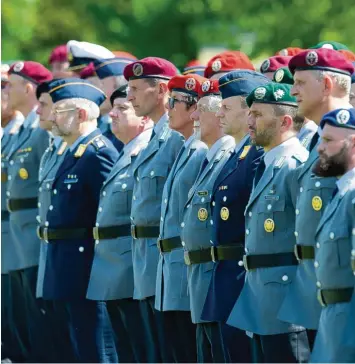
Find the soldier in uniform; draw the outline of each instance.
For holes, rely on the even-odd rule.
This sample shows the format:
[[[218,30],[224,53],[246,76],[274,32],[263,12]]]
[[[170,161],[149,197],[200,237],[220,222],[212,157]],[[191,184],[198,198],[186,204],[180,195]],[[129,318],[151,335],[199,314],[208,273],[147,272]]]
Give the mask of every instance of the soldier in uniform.
[[[45,219],[38,228],[38,234],[48,245],[43,282],[43,298],[47,300],[62,301],[65,305],[68,312],[72,346],[79,362],[118,362],[114,344],[113,334],[105,303],[87,300],[86,295],[94,253],[94,243],[92,227],[95,223],[101,187],[118,157],[118,153],[111,143],[103,136],[97,126],[96,120],[99,115],[99,106],[105,99],[104,93],[86,81],[75,78],[54,80],[48,93],[54,101],[51,116],[53,134],[62,137],[69,149],[49,186],[51,202]]]
[[[195,74],[174,76],[168,83],[170,95],[167,105],[170,127],[184,135],[185,142],[177,157],[164,187],[161,212],[160,233],[158,243],[158,248],[160,252],[156,285],[155,308],[163,313],[164,323],[166,335],[172,346],[174,361],[178,363],[185,362],[196,362],[196,328],[191,321],[190,307],[187,286],[186,267],[184,263],[184,253],[182,248],[180,236],[183,208],[187,199],[188,192],[195,181],[201,165],[207,151],[207,146],[193,135],[193,122],[190,117],[196,108],[199,87],[206,79]]]
[[[124,75],[129,84],[128,99],[132,104],[137,116],[149,117],[155,124],[152,135],[147,147],[137,158],[135,162],[134,174],[135,182],[133,192],[131,215],[133,246],[134,298],[140,300],[144,316],[143,326],[147,336],[147,349],[150,354],[146,360],[156,362],[162,360],[166,362],[173,362],[171,345],[166,340],[163,323],[163,313],[154,309],[156,277],[159,254],[157,247],[161,217],[161,205],[164,185],[184,140],[181,134],[170,129],[168,125],[168,118],[165,107],[168,89],[167,82],[178,73],[175,66],[167,60],[155,57],[148,57],[125,66]]]
[[[265,153],[256,171],[253,189],[245,213],[246,226],[245,235],[245,252],[243,264],[247,272],[244,286],[227,323],[246,331],[252,337],[253,353],[253,362],[304,362],[308,360],[309,352],[307,336],[304,328],[280,321],[277,316],[288,286],[292,284],[297,269],[297,261],[293,253],[293,248],[295,240],[294,233],[295,205],[296,191],[294,187],[294,169],[307,160],[308,152],[300,143],[293,126],[293,119],[297,113],[296,99],[290,95],[291,86],[271,82],[252,91],[246,100],[250,110],[248,123],[250,136],[254,143],[263,147]]]
[[[70,77],[70,72],[67,71],[67,70],[69,66],[68,57],[67,47],[64,43],[64,45],[60,45],[54,48],[51,53],[49,57],[48,63],[50,64],[52,73],[54,78],[59,78]]]
[[[270,57],[263,61],[260,67],[260,72],[270,79],[271,80],[272,80],[275,72],[279,69],[283,67],[287,67],[289,62],[290,61],[292,57],[290,56],[283,56],[277,55],[279,56],[274,56]]]
[[[13,244],[10,234],[9,212],[6,207],[6,198],[8,171],[8,166],[7,155],[16,136],[24,120],[23,116],[20,112],[15,110],[9,105],[8,94],[5,87],[8,85],[8,76],[9,66],[3,63],[1,66],[1,160],[1,251],[1,295],[2,299],[1,312],[2,352],[1,359],[10,358],[17,361],[25,360],[18,355],[22,352],[16,339],[17,335],[12,334],[10,328],[10,322],[11,302],[9,292],[9,271],[7,267],[7,261],[13,258],[11,255],[11,247]]]
[[[102,90],[102,85],[100,80],[96,74],[95,69],[94,62],[91,62],[80,71],[80,78],[88,81],[98,88],[101,88]]]
[[[225,324],[243,286],[245,272],[241,263],[244,252],[244,241],[245,229],[244,212],[251,190],[255,171],[263,154],[263,150],[252,145],[248,133],[247,117],[249,111],[245,100],[247,95],[256,87],[270,82],[268,78],[254,71],[242,70],[228,73],[219,79],[219,87],[222,97],[222,105],[217,114],[225,134],[230,135],[235,138],[236,146],[228,161],[223,167],[213,186],[211,204],[212,227],[211,248],[211,255],[214,262],[213,271],[208,293],[202,314],[202,319],[213,322],[219,322],[225,349],[225,362],[250,362],[250,342],[244,332]]]
[[[355,72],[354,72],[351,77],[351,85],[350,98],[350,102],[353,107],[355,107]],[[355,62],[353,62],[354,68],[355,66]]]
[[[318,224],[335,188],[335,177],[321,178],[313,174],[312,169],[318,158],[317,145],[320,133],[315,133],[309,146],[310,156],[304,166],[298,170],[297,185],[298,190],[296,208],[295,234],[296,240],[295,253],[299,263],[295,279],[289,289],[279,313],[279,319],[293,324],[300,325],[306,328],[311,348],[312,348],[319,321],[321,308],[316,297],[317,292],[314,256],[314,250],[316,246],[315,233]],[[292,58],[289,64],[290,71],[294,76],[295,82],[291,91],[296,98],[299,106],[299,113],[305,117],[312,120],[319,125],[321,119],[324,114],[339,107],[349,108],[350,77],[354,69],[351,63],[347,61],[339,52],[324,48],[310,51],[305,51]]]
[[[211,58],[207,64],[206,68],[204,72],[204,77],[211,79],[218,79],[227,73],[234,70],[240,69],[244,69],[256,71],[254,67],[247,55],[242,52],[238,51],[225,51]]]
[[[38,183],[38,174],[41,157],[49,144],[49,136],[47,132],[38,127],[39,121],[36,112],[38,105],[36,94],[36,88],[41,83],[52,79],[51,73],[42,65],[36,62],[28,61],[14,63],[9,70],[9,78],[8,93],[10,106],[20,111],[25,119],[19,131],[11,142],[11,146],[6,158],[8,164],[7,207],[10,214],[10,233],[12,244],[6,246],[6,259],[3,269],[9,270],[11,302],[11,322],[14,326],[11,332],[18,332],[18,336],[24,345],[23,355],[26,361],[50,361],[52,356],[52,345],[49,341],[44,315],[45,307],[43,302],[35,299],[39,252],[39,242],[36,233],[36,226]]]
[[[147,355],[145,351],[144,336],[139,328],[142,321],[140,310],[139,301],[133,299],[133,273],[131,223],[130,219],[133,185],[134,185],[133,170],[134,162],[140,153],[147,145],[151,136],[153,126],[153,122],[149,119],[136,116],[132,104],[127,101],[127,86],[122,86],[111,94],[112,110],[109,115],[112,119],[112,129],[116,136],[124,142],[125,146],[118,160],[101,188],[99,206],[94,229],[95,247],[95,254],[87,294],[88,299],[98,301],[105,301],[117,339],[116,345],[119,362],[134,362],[141,363],[147,361]]]
[[[196,75],[204,76],[204,72],[206,68],[206,66],[202,65],[200,61],[196,60],[192,60],[187,63],[182,72],[183,75],[198,74]]]
[[[315,238],[319,245],[315,252],[316,274],[318,290],[317,296],[322,309],[311,362],[341,362],[355,363],[355,308],[354,277],[349,258],[349,254],[355,255],[352,245],[355,239],[355,121],[355,108],[349,109],[336,109],[324,115],[320,125],[322,132],[321,140],[318,146],[319,159],[313,167],[313,173],[320,177],[337,177],[336,188],[332,198],[324,212],[316,231]]]
[[[191,118],[200,121],[201,140],[206,143],[209,149],[203,161],[196,180],[189,192],[184,207],[181,225],[181,243],[184,248],[184,259],[187,266],[188,292],[190,299],[190,305],[192,322],[197,325],[196,341],[198,362],[224,362],[224,357],[218,323],[201,319],[201,315],[211,278],[213,266],[210,241],[212,224],[210,204],[213,186],[220,171],[228,159],[236,144],[233,137],[225,135],[218,119],[215,115],[220,107],[221,99],[218,87],[218,80],[207,80],[202,83],[198,90],[199,99],[196,110],[192,113]]]

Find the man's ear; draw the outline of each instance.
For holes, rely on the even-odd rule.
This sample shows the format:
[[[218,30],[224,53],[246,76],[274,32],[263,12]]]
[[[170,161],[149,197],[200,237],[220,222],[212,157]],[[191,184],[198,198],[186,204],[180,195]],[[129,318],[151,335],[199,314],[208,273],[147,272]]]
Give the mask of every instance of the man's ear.
[[[87,110],[80,108],[82,109],[78,109],[78,116],[80,124],[82,122],[83,122],[87,121],[88,115],[88,114]]]

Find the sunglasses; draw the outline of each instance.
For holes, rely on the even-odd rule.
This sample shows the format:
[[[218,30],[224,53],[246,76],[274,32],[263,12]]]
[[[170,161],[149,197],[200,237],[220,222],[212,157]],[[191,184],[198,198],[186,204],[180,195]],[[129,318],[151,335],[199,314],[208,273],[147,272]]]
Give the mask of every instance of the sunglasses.
[[[189,103],[185,100],[180,100],[173,97],[169,97],[168,102],[169,108],[172,109],[175,107],[175,103],[177,102],[180,103],[178,102],[183,103]]]

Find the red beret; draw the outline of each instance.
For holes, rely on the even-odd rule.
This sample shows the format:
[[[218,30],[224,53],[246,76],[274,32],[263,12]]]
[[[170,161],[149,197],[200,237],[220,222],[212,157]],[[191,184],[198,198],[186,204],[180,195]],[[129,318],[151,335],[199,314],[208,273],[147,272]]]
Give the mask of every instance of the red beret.
[[[355,54],[349,50],[342,49],[337,51],[339,52],[344,55],[344,56],[348,61],[353,62],[355,61]]]
[[[215,56],[209,61],[205,70],[204,75],[206,78],[210,78],[215,74],[223,72],[227,72],[238,69],[247,69],[255,71],[255,69],[253,65],[249,59],[247,55],[242,52],[238,51],[225,51]]]
[[[124,70],[124,76],[126,80],[134,79],[153,78],[158,78],[168,80],[177,75],[177,69],[172,63],[167,60],[161,58],[155,57],[148,57],[127,65]]]
[[[9,75],[14,74],[18,75],[38,85],[43,82],[52,80],[53,78],[52,73],[46,68],[41,64],[36,62],[30,61],[23,62],[17,62],[11,65],[9,72]]]
[[[272,72],[274,72],[283,67],[289,66],[288,65],[292,57],[290,56],[272,56],[274,57],[270,57],[264,61],[261,65],[260,70],[261,73]]]
[[[137,59],[135,56],[128,52],[122,51],[113,51],[112,53],[116,56],[114,57],[121,58],[125,58],[134,60],[138,60]]]
[[[48,63],[51,64],[54,62],[59,62],[63,63],[68,61],[67,45],[60,45],[53,49],[53,50],[50,55]]]
[[[276,52],[275,56],[276,55],[285,56],[291,56],[291,57],[296,55],[303,51],[304,51],[304,49],[296,47],[288,47]]]
[[[80,73],[80,78],[82,79],[86,79],[90,77],[96,77],[97,75],[96,76],[95,66],[93,62],[89,63]]]
[[[203,77],[196,74],[192,74],[188,75],[179,75],[175,76],[171,79],[170,80],[168,84],[169,91],[179,91],[196,96],[198,95],[199,89],[202,83],[207,80],[207,79]]]
[[[216,79],[212,80],[206,79],[206,80],[202,82],[199,88],[198,93],[199,98],[212,95],[220,95],[219,86],[219,81]]]
[[[318,70],[329,71],[347,75],[351,76],[354,72],[354,67],[351,62],[346,59],[343,54],[338,51],[332,49],[322,48],[317,49],[306,50],[293,57],[290,61],[289,68],[292,74],[297,70]]]

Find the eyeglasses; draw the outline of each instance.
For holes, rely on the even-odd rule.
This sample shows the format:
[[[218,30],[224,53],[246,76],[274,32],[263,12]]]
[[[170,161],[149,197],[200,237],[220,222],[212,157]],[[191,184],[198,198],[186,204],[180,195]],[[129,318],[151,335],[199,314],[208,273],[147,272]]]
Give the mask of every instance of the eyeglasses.
[[[69,109],[55,109],[52,111],[54,115],[57,115],[61,113],[70,111],[74,111],[78,108],[71,108]]]
[[[172,109],[175,107],[175,103],[177,102],[184,103],[189,103],[185,100],[180,100],[173,97],[169,97],[168,102],[169,108]]]

